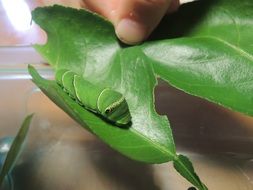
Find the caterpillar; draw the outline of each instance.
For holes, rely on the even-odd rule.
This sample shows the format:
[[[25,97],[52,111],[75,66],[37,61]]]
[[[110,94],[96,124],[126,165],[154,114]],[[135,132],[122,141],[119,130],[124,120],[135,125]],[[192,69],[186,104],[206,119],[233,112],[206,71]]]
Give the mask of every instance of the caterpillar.
[[[73,99],[79,104],[88,110],[101,115],[105,119],[120,126],[128,124],[131,120],[131,116],[130,114],[128,105],[123,95],[120,93],[108,87],[101,87],[93,84],[74,72],[64,69],[59,69],[56,73],[55,78],[56,82],[63,88],[63,90],[67,92],[69,96]]]

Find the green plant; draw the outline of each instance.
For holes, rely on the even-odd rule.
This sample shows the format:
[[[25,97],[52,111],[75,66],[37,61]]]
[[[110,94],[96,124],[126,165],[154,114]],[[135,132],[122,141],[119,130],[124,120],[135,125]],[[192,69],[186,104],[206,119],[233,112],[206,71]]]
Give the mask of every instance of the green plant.
[[[123,45],[116,38],[113,27],[110,23],[97,15],[89,12],[56,6],[36,9],[33,13],[33,19],[47,32],[48,40],[45,45],[36,45],[35,48],[45,57],[55,70],[64,69],[70,70],[87,79],[94,84],[108,86],[122,94],[127,101],[132,119],[132,125],[126,129],[116,127],[85,109],[77,103],[54,81],[44,80],[31,66],[29,69],[34,81],[46,95],[74,119],[113,148],[132,159],[148,163],[161,163],[169,161],[173,161],[175,169],[195,186],[200,189],[207,189],[196,174],[189,159],[176,153],[172,132],[167,117],[158,115],[155,110],[153,92],[159,77],[176,87],[186,92],[206,99],[226,107],[253,116],[253,87],[252,83],[253,71],[252,39],[251,34],[253,30],[253,5],[251,0],[209,0],[186,4],[174,15],[165,19],[151,38],[143,44],[131,47]]]

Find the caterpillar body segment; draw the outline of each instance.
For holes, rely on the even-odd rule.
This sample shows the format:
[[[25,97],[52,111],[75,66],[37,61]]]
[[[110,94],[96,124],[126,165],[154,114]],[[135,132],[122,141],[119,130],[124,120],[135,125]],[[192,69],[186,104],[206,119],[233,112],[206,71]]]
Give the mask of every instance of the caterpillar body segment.
[[[128,105],[123,95],[120,93],[107,87],[101,87],[93,84],[82,77],[71,71],[65,69],[61,69],[56,72],[55,80],[58,84],[68,93],[70,97],[76,100],[79,104],[83,106],[87,109],[91,111],[99,114],[108,120],[118,125],[125,125],[131,122],[131,116],[129,110]]]

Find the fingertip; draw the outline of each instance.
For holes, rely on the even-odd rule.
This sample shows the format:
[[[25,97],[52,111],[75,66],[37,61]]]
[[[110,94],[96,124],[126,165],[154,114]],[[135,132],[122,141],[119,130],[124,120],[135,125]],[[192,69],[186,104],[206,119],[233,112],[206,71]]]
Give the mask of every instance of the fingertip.
[[[167,11],[167,13],[172,13],[177,11],[180,5],[180,0],[172,0],[169,7]]]
[[[128,18],[122,18],[124,19],[120,20],[116,26],[116,34],[121,41],[125,43],[130,45],[134,45],[139,43],[145,40],[148,34],[147,29],[144,25]]]
[[[167,10],[169,6],[170,0],[159,0],[155,1],[145,0],[122,0],[116,14],[114,23],[116,23],[115,26],[116,33],[120,40],[128,44],[137,44],[145,40],[159,23],[164,15],[165,15]]]

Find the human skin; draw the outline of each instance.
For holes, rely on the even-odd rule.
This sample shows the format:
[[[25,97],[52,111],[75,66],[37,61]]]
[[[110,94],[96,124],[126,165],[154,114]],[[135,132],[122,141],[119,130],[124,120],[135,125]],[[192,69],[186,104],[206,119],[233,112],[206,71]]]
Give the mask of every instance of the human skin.
[[[102,15],[112,22],[115,28],[116,34],[120,40],[127,44],[137,44],[145,40],[159,23],[163,17],[167,13],[174,12],[179,6],[179,0],[83,0],[84,5],[83,6],[90,10]]]

